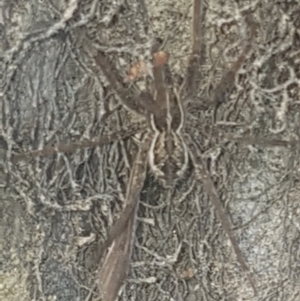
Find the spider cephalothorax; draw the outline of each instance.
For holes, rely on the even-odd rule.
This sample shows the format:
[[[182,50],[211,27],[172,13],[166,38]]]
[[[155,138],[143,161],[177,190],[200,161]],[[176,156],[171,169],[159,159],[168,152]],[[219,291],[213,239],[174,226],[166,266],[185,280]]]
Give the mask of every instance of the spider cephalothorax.
[[[151,114],[150,119],[151,126],[155,134],[155,136],[151,144],[149,155],[149,164],[152,171],[159,181],[166,187],[172,186],[178,178],[182,177],[187,168],[189,159],[186,144],[180,134],[184,124],[184,110],[178,95],[171,97],[166,93],[166,101],[162,106],[161,110],[157,110],[156,114]]]

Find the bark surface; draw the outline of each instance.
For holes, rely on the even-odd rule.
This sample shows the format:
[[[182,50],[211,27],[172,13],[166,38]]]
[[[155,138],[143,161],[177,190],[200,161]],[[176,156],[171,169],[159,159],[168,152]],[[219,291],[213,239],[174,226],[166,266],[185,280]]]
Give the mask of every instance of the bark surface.
[[[95,286],[99,268],[103,262],[99,251],[109,228],[123,209],[129,173],[138,151],[139,134],[102,146],[76,150],[71,153],[52,155],[12,162],[12,154],[38,149],[59,143],[82,141],[123,130],[132,130],[133,124],[146,122],[143,118],[122,106],[101,70],[84,51],[83,42],[93,41],[115,67],[118,79],[136,98],[138,90],[149,86],[149,76],[130,84],[125,82],[131,66],[138,61],[152,62],[152,46],[158,41],[169,54],[170,73],[177,88],[182,84],[191,48],[192,3],[184,0],[143,1],[119,1],[5,0],[0,3],[1,107],[1,226],[1,300],[44,300],[69,301],[100,300]],[[228,1],[214,0],[207,3],[205,14],[201,75],[186,101],[186,120],[183,136],[208,169],[223,205],[233,225],[233,233],[256,283],[258,292],[257,300],[297,300],[300,295],[300,164],[299,143],[274,145],[277,140],[300,141],[300,10],[298,1]],[[214,207],[195,176],[192,166],[172,190],[165,190],[149,172],[140,197],[137,226],[130,271],[118,300],[188,300],[253,300],[253,291],[237,260],[227,236],[220,225]],[[242,52],[248,40],[249,24],[256,32],[250,51],[235,78],[233,87],[222,86],[221,94],[217,85]],[[210,102],[218,92],[218,103]]]

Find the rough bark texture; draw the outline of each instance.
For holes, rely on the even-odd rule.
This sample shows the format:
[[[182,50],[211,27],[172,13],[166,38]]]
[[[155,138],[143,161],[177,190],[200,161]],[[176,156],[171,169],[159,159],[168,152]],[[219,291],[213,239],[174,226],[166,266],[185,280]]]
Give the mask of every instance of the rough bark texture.
[[[96,42],[114,64],[121,80],[125,79],[132,64],[140,60],[151,61],[151,48],[157,39],[163,42],[164,50],[170,53],[170,66],[175,87],[182,83],[191,47],[191,2],[183,0],[141,1],[133,0],[123,1],[3,0],[1,8],[1,68],[3,72],[1,90],[1,152],[3,160],[1,195],[1,277],[0,300],[18,300],[98,300],[95,284],[98,269],[102,263],[99,248],[113,222],[122,210],[129,172],[136,155],[139,135],[101,147],[77,150],[72,153],[38,158],[11,163],[11,153],[32,150],[60,142],[83,140],[123,129],[144,120],[120,106],[101,71],[82,49],[82,41],[87,39]],[[197,152],[206,163],[227,213],[234,227],[233,232],[256,282],[258,293],[257,300],[299,300],[300,296],[300,162],[299,145],[291,147],[269,146],[266,139],[283,139],[293,141],[300,139],[300,1],[279,1],[269,0],[253,1],[208,1],[205,11],[204,57],[198,87],[187,103],[186,127],[182,135],[189,141],[193,138]],[[218,221],[214,208],[191,170],[172,190],[164,190],[149,172],[142,191],[131,268],[118,300],[254,300],[250,286],[238,263],[228,239]],[[234,88],[220,94],[218,104],[208,105],[223,74],[244,50],[249,24],[257,29],[252,49],[235,80]],[[232,137],[252,138],[251,144],[234,142]],[[141,79],[133,88],[143,87],[145,80]]]

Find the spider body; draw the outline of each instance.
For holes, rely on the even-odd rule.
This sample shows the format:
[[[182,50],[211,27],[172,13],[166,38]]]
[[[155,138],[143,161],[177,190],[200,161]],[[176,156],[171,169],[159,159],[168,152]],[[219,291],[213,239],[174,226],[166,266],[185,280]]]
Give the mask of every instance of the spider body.
[[[171,93],[174,92],[170,89],[161,88],[161,84],[164,84],[164,76],[162,68],[161,66],[159,70],[154,65],[154,72],[156,87],[154,94],[155,101],[157,108],[150,116],[150,125],[155,135],[151,145],[149,156],[149,164],[151,169],[155,176],[165,188],[170,187],[175,184],[176,180],[182,177],[187,168],[189,159],[186,145],[181,135],[181,132],[184,126],[185,112],[179,97],[178,93]]]

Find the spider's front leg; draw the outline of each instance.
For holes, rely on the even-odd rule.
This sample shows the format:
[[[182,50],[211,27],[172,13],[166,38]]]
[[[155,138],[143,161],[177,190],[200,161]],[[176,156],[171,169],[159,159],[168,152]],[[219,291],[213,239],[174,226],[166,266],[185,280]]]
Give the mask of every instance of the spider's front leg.
[[[126,194],[125,208],[121,215],[109,231],[107,239],[100,251],[101,254],[106,248],[110,247],[105,257],[104,262],[98,276],[99,282],[98,282],[100,291],[104,301],[114,301],[126,277],[130,260],[135,230],[136,216],[140,193],[143,186],[146,175],[149,150],[153,136],[152,132],[146,132],[139,148],[138,154],[132,168]]]
[[[93,58],[96,63],[100,68],[108,83],[111,88],[115,93],[118,99],[121,103],[126,109],[135,113],[142,116],[147,116],[147,109],[143,105],[141,101],[141,97],[143,97],[143,94],[136,95],[129,90],[131,89],[126,89],[123,84],[118,73],[117,73],[116,69],[114,65],[110,63],[108,57],[105,56],[105,54],[95,48],[89,40],[84,45],[85,51]]]
[[[188,60],[188,65],[185,74],[183,82],[180,89],[180,93],[183,99],[185,100],[189,98],[194,96],[193,93],[197,90],[197,86],[201,77],[201,70],[200,66],[203,60],[202,52],[203,50],[203,45],[202,41],[204,36],[203,33],[203,22],[204,18],[203,7],[203,0],[193,0],[193,10],[192,33],[192,50]]]
[[[115,301],[117,297],[119,291],[126,277],[127,272],[130,260],[131,251],[133,242],[134,228],[136,221],[136,210],[134,210],[131,215],[125,226],[119,234],[113,241],[112,247],[109,250],[106,256],[102,267],[99,273],[99,288],[104,301]]]

